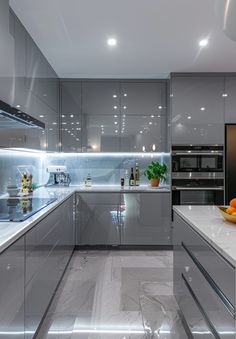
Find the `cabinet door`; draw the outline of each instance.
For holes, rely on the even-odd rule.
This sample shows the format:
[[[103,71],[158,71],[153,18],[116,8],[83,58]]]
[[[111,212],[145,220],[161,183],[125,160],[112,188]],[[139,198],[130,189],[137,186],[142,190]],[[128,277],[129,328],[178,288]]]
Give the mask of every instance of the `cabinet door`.
[[[79,227],[79,231],[76,233],[79,235],[79,239],[77,239],[78,244],[83,245],[120,245],[119,218],[119,208],[120,194],[98,193],[99,194],[81,193],[79,200],[79,218],[77,227]]]
[[[83,115],[82,128],[82,148],[83,152],[120,152],[120,120],[118,115],[112,116],[114,115],[92,115],[86,114],[88,115]]]
[[[1,54],[0,61],[0,100],[1,100],[13,106],[14,98],[14,37],[10,34],[13,32],[9,28],[10,25],[9,20],[9,0],[1,0],[0,5],[0,30],[1,34],[0,45]]]
[[[166,82],[132,82],[128,81],[121,83],[121,123],[120,127],[121,137],[121,151],[133,152],[134,151],[140,152],[141,151],[164,151],[166,147],[167,124],[166,103]]]
[[[190,77],[183,77],[179,76],[172,79],[171,92],[172,122],[172,144],[224,144],[224,97],[222,96],[224,93],[224,77],[204,77],[200,76]]]
[[[171,210],[170,193],[128,193],[126,194],[121,194],[121,207],[120,211],[121,215],[121,230],[122,238],[121,243],[124,245],[170,245],[171,241],[170,222],[171,224]]]
[[[225,99],[225,122],[228,123],[236,123],[236,77],[226,77],[225,80],[225,95],[228,95],[224,97]]]
[[[125,152],[144,152],[142,151],[151,152],[155,151],[160,152],[165,151],[166,143],[166,131],[165,133],[166,125],[166,121],[159,115],[144,116],[140,115],[125,115],[121,119],[121,132],[120,151]]]
[[[166,82],[132,82],[128,81],[121,83],[121,114],[147,115],[148,116],[161,114],[166,108]]]
[[[24,238],[21,239],[0,254],[0,306],[0,338],[4,339],[8,338],[13,339],[24,339],[24,270]]]
[[[23,26],[19,20],[14,15],[14,23],[15,53],[15,89],[14,106],[25,112],[26,110],[26,89],[25,85],[26,67],[26,32]]]
[[[31,230],[26,235],[26,275],[25,298],[25,316],[26,338],[31,339],[35,334],[60,279],[74,247],[74,235],[73,212],[71,204],[72,200],[68,199]]]
[[[62,152],[81,152],[82,148],[81,123],[82,125],[81,108],[81,81],[62,81],[61,84],[61,135]]]
[[[120,90],[120,86],[118,81],[86,81],[82,83],[82,109],[83,115],[97,115],[95,114],[104,115],[116,115],[120,110],[120,106],[119,104],[120,100],[119,96]]]

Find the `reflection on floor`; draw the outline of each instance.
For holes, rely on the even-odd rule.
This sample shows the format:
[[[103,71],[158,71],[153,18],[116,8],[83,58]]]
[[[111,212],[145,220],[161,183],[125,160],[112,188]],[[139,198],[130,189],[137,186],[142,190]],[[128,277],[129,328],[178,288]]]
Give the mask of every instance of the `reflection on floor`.
[[[148,338],[171,339],[183,339],[187,338],[177,313],[177,305],[173,295],[173,263],[172,252],[162,251],[92,251],[86,252],[76,251],[73,256],[65,275],[38,335],[37,339],[134,339]]]

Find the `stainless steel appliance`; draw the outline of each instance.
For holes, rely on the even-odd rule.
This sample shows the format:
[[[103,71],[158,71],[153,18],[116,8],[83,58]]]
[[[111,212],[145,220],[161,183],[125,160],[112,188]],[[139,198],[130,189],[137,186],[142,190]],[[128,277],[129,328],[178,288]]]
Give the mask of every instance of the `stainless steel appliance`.
[[[71,184],[71,179],[66,166],[54,165],[56,166],[49,166],[47,169],[47,170],[49,174],[49,178],[47,183],[46,186],[69,186],[70,182]]]
[[[176,205],[194,205],[224,204],[224,165],[223,146],[214,145],[212,146],[207,145],[205,146],[200,145],[190,146],[178,146],[176,145],[172,147],[172,203]]]
[[[0,199],[0,221],[2,222],[13,221],[18,222],[23,221],[47,206],[53,202],[56,201],[56,198],[43,198],[25,197],[21,197],[23,198],[18,198]]]

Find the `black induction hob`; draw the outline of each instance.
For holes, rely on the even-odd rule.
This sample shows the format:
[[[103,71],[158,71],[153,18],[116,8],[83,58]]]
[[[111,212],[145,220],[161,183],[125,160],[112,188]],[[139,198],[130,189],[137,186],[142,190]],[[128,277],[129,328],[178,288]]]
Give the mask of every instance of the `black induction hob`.
[[[14,221],[17,222],[23,221],[39,211],[53,202],[57,200],[56,198],[46,198],[26,197],[23,197],[19,198],[0,199],[0,222]]]

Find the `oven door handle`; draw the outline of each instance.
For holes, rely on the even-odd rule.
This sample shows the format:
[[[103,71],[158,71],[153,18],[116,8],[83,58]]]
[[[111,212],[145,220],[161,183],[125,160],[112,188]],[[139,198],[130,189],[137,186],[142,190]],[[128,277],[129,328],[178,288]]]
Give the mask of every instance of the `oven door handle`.
[[[172,186],[172,190],[177,191],[195,191],[200,190],[200,191],[205,190],[212,191],[210,190],[218,191],[216,190],[220,191],[225,189],[224,188],[223,186],[215,187],[184,187],[176,186]]]

